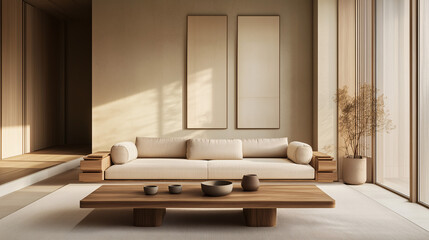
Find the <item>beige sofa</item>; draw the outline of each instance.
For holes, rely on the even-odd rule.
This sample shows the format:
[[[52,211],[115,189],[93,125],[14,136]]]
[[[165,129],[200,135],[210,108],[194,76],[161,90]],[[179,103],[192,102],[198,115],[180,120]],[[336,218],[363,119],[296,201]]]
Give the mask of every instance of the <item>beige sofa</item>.
[[[254,173],[258,175],[260,179],[315,180],[315,168],[310,163],[313,157],[312,147],[307,144],[299,142],[293,142],[289,144],[287,138],[234,139],[196,139],[174,138],[153,138],[137,137],[135,143],[129,142],[116,143],[111,149],[111,157],[113,165],[105,170],[104,180],[133,179],[241,179],[244,174]]]

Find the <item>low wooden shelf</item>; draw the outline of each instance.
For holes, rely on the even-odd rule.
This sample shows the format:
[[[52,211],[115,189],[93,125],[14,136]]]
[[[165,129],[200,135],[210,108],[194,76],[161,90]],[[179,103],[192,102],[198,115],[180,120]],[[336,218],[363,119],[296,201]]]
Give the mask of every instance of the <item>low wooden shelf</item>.
[[[104,158],[99,160],[82,160],[80,163],[80,167],[83,172],[102,172],[106,170],[107,168],[111,166],[111,161],[110,156],[108,156]]]
[[[337,181],[338,176],[337,175],[337,161],[336,161],[330,156],[326,154],[318,152],[313,152],[313,157],[311,163],[311,164],[315,169],[316,174],[315,179],[316,181],[321,182],[330,182]]]
[[[82,159],[85,159],[80,162],[80,168],[82,172],[79,175],[79,181],[84,182],[99,182],[104,180],[104,172],[107,168],[111,166],[110,152],[108,151],[101,151],[86,156]]]

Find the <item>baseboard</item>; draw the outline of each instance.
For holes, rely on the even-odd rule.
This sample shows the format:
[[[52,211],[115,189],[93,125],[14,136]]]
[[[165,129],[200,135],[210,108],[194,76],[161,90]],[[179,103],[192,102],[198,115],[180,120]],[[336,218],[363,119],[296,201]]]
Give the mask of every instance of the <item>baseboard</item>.
[[[48,168],[15,180],[0,185],[0,197],[21,189],[36,183],[64,172],[75,168],[79,167],[80,161],[84,158],[80,157],[73,160]]]

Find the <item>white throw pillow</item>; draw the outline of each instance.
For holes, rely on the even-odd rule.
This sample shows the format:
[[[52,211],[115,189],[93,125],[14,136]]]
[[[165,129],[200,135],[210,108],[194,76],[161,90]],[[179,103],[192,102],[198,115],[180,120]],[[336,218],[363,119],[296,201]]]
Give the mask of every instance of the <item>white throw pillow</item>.
[[[309,164],[312,159],[313,154],[312,147],[308,144],[296,141],[289,143],[287,150],[287,157],[294,162],[300,164]]]
[[[136,145],[138,152],[138,157],[141,158],[186,158],[186,150],[187,138],[156,138],[140,137],[136,137]]]
[[[124,164],[128,162],[137,158],[137,149],[134,143],[132,142],[120,142],[112,146],[111,151],[111,158],[113,163],[116,164]]]
[[[242,146],[242,141],[239,139],[189,139],[187,145],[187,158],[194,160],[239,160],[243,159]]]
[[[264,138],[246,139],[242,139],[243,149],[243,157],[248,158],[287,158],[288,138],[284,137],[285,138]]]

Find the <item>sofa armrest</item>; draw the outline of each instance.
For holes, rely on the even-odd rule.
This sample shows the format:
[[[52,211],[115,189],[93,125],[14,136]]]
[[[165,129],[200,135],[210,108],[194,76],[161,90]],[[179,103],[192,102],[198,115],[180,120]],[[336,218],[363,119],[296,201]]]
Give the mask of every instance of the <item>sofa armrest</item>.
[[[312,159],[310,163],[310,164],[315,170],[315,180],[319,182],[330,182],[337,181],[337,161],[335,161],[333,157],[326,154],[319,152],[315,151],[314,150]]]
[[[112,165],[110,154],[110,151],[101,151],[85,156],[80,163],[80,167],[81,171],[79,175],[79,181],[84,182],[99,182],[104,180],[104,171]]]
[[[302,142],[294,141],[288,145],[287,150],[287,158],[298,164],[308,164],[311,162],[313,153],[312,147],[308,144]]]
[[[136,145],[132,142],[121,142],[113,145],[110,152],[113,164],[124,164],[132,160],[133,160],[137,159],[138,153]]]

